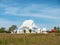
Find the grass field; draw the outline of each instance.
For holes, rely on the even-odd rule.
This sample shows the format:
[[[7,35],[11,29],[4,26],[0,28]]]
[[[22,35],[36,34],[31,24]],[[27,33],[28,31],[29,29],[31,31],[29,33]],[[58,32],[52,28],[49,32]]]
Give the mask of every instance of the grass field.
[[[50,33],[52,34],[2,34],[1,32],[0,37],[0,45],[60,45],[60,34]]]

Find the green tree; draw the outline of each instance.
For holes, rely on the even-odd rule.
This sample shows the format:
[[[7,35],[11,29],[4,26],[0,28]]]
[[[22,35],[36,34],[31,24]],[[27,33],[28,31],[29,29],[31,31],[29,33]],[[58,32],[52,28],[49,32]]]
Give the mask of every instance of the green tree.
[[[60,28],[58,26],[56,32],[59,33],[60,33]]]
[[[3,27],[0,28],[0,33],[5,33],[6,31],[7,30]]]
[[[54,28],[55,29],[57,29],[56,25]]]
[[[26,30],[22,30],[24,31],[25,34],[26,32]]]
[[[18,28],[17,27],[16,25],[12,25],[9,29],[10,34],[11,32],[12,31]]]
[[[30,34],[32,31],[30,28],[29,30]]]

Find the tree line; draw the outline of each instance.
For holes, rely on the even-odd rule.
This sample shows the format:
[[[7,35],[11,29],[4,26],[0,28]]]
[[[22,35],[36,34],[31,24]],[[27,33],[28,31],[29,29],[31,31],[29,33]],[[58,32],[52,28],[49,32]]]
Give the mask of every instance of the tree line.
[[[18,28],[17,27],[16,25],[13,25],[6,30],[6,28],[5,27],[1,27],[0,29],[0,33],[12,33],[10,32],[14,30]]]
[[[5,27],[1,27],[0,29],[0,33],[11,33],[11,31],[15,31],[13,30],[17,29],[17,25],[13,25],[7,29]],[[60,33],[60,27],[52,27],[57,31],[54,33]],[[32,30],[30,28],[29,30],[30,34]],[[26,32],[24,29],[24,34]]]
[[[54,27],[54,28],[56,31],[56,33],[60,33],[60,27]]]

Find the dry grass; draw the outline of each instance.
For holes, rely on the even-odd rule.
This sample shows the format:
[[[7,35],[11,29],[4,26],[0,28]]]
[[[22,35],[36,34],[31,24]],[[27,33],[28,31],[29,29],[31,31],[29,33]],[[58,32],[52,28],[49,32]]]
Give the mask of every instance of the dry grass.
[[[1,32],[0,37],[0,45],[60,45],[60,34],[50,33],[52,34],[2,34]]]

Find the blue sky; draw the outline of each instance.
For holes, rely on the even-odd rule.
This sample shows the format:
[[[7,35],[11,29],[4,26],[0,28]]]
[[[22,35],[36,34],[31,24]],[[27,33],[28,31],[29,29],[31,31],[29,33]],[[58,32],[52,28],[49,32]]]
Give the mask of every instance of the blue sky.
[[[53,28],[51,27],[57,26],[58,27],[59,26],[60,28],[60,0],[0,0],[0,27],[6,27],[7,28],[11,26],[12,25],[17,25],[19,27],[21,25],[24,20],[26,20],[30,19],[34,20],[35,24],[38,26],[42,28],[45,27],[49,29]]]

